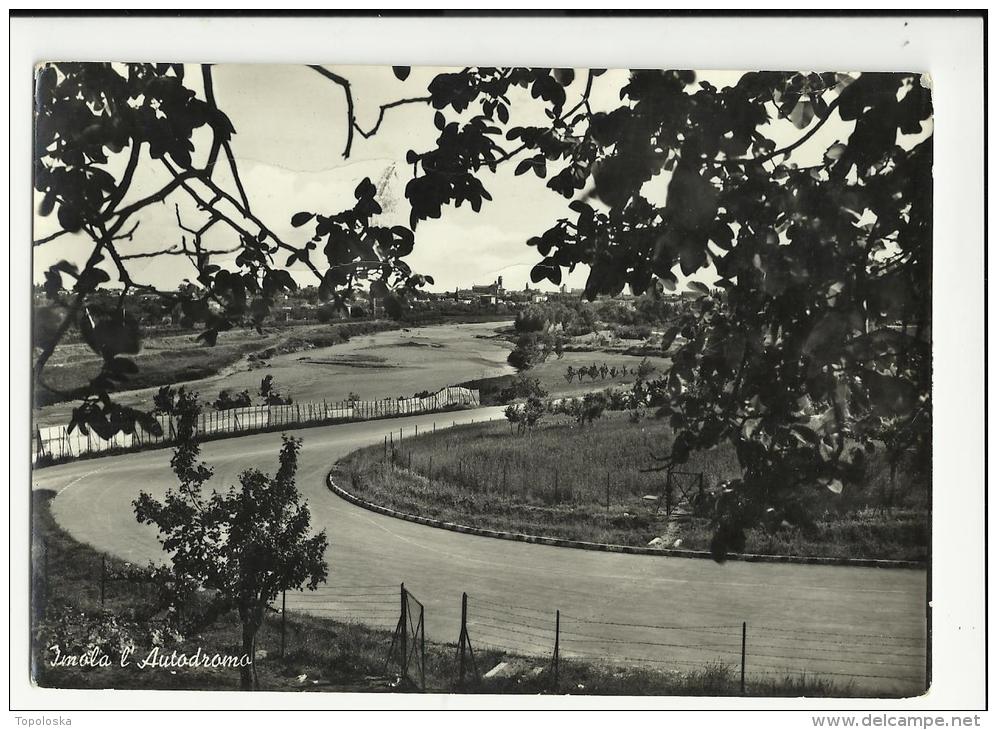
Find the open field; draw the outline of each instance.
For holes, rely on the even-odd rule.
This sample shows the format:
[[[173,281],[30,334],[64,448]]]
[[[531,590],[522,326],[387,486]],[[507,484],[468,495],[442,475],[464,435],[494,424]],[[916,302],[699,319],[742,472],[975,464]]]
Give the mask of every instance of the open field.
[[[707,550],[711,536],[708,519],[691,517],[671,525],[659,504],[645,498],[663,493],[664,473],[644,471],[655,466],[653,455],[669,452],[673,432],[665,423],[649,418],[633,424],[624,413],[612,413],[593,425],[581,427],[563,417],[548,417],[548,422],[531,433],[516,435],[506,423],[483,424],[393,441],[394,451],[375,445],[352,455],[339,464],[348,489],[365,499],[405,512],[485,528],[596,542],[640,546],[665,535],[669,545],[680,538],[682,548]],[[759,528],[748,533],[747,551],[753,553],[911,560],[928,559],[927,491],[917,489],[925,483],[901,472],[899,482],[913,492],[902,495],[898,510],[888,513],[882,509],[888,471],[882,463],[873,456],[866,488],[849,490],[844,496],[816,494],[814,507],[817,524],[813,533],[790,527],[770,534]],[[696,489],[700,472],[706,489],[741,473],[731,448],[719,448],[694,454],[675,479],[679,488]]]
[[[236,392],[246,389],[255,396],[262,376],[273,375],[281,390],[299,402],[342,401],[354,392],[362,399],[408,396],[423,390],[432,392],[468,379],[490,377],[513,372],[505,362],[510,346],[503,340],[492,337],[497,323],[451,324],[399,329],[399,324],[385,321],[294,327],[263,337],[243,331],[220,334],[218,344],[212,349],[191,341],[192,337],[147,344],[145,352],[137,357],[142,378],[155,378],[157,387],[161,383],[183,384],[201,392],[203,400],[212,401],[223,388]],[[64,352],[45,376],[51,380],[60,366],[87,378],[97,366],[96,360],[74,360],[91,352],[83,345],[69,345],[73,353]],[[36,425],[67,424],[75,400],[36,409]],[[121,403],[149,409],[156,386],[119,393],[116,397]],[[206,377],[187,378],[185,368],[196,367],[219,373]],[[252,353],[264,353],[253,362],[245,358]]]
[[[270,349],[283,349],[325,347],[346,342],[353,336],[400,328],[399,324],[385,320],[376,320],[313,325],[267,327],[262,334],[251,328],[239,328],[219,333],[217,344],[211,348],[196,340],[197,332],[186,332],[145,338],[141,353],[131,356],[140,370],[122,385],[125,390],[138,390],[166,384],[185,383],[218,375],[248,355]],[[101,367],[101,359],[83,342],[59,344],[45,368],[44,383],[39,384],[35,403],[45,406],[65,400],[63,396],[46,388],[46,384],[60,391],[71,390],[85,386]]]
[[[152,627],[159,607],[153,590],[144,582],[105,580],[104,601],[100,595],[100,574],[114,575],[132,567],[119,560],[105,557],[70,537],[53,520],[50,509],[53,492],[34,492],[33,517],[33,604],[36,614],[33,664],[36,683],[43,687],[78,688],[225,690],[238,688],[238,670],[201,668],[177,671],[162,669],[52,667],[51,640],[94,642],[112,656],[120,640],[136,642],[136,662],[152,650]],[[278,613],[268,615],[258,637],[257,671],[261,689],[275,691],[405,691],[410,689],[384,668],[392,637],[391,631],[355,621],[324,618],[289,611],[286,617],[284,649],[281,653],[281,619]],[[568,659],[560,663],[558,687],[553,686],[550,661],[477,645],[474,656],[481,674],[503,661],[516,669],[512,675],[488,678],[466,687],[456,686],[455,644],[431,642],[426,645],[426,691],[434,692],[627,694],[632,695],[739,695],[738,675],[732,664],[710,663],[697,670],[666,671],[629,666],[599,668],[588,662]],[[163,645],[167,655],[174,649],[190,652],[195,645],[206,654],[239,654],[239,624],[231,612],[198,627],[178,645]],[[851,683],[834,683],[818,678],[792,676],[748,682],[746,694],[760,696],[847,696],[854,691]],[[97,636],[86,634],[90,625],[103,627]],[[70,625],[62,619],[72,616]]]

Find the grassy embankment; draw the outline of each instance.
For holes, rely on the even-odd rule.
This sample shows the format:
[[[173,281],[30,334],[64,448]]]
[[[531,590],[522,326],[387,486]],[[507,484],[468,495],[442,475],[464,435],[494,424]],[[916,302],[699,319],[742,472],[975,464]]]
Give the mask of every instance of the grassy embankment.
[[[190,381],[215,375],[251,354],[269,351],[275,353],[330,346],[348,341],[351,337],[400,328],[402,324],[387,320],[363,321],[267,328],[262,335],[250,328],[242,328],[220,333],[216,346],[208,347],[195,341],[196,333],[148,338],[144,343],[142,352],[132,357],[139,370],[123,384],[121,390],[131,390]],[[46,388],[45,383],[59,391],[69,391],[86,386],[100,370],[101,361],[84,343],[60,345],[47,365],[44,376],[45,384],[39,383],[35,395],[36,407],[66,400],[64,396]]]
[[[237,690],[239,682],[238,669],[135,669],[135,665],[149,653],[160,615],[150,586],[136,582],[108,582],[102,607],[99,598],[100,554],[70,537],[56,525],[50,511],[51,490],[33,493],[33,661],[35,682],[42,687],[77,688]],[[385,660],[391,644],[391,633],[356,623],[314,617],[288,611],[286,652],[280,657],[280,615],[268,615],[258,637],[257,672],[261,689],[272,691],[349,691],[378,692],[411,690],[391,675],[385,675]],[[482,673],[504,660],[523,668],[513,676],[482,680],[481,684],[464,689],[455,686],[455,645],[426,642],[426,685],[429,692],[538,693],[566,692],[592,694],[650,695],[731,695],[740,693],[733,666],[709,665],[698,671],[662,671],[631,667],[599,667],[573,660],[561,660],[559,690],[552,689],[548,659],[522,656],[478,647],[474,653]],[[96,642],[113,655],[120,641],[135,641],[136,650],[130,667],[50,667],[52,643],[77,638],[77,646],[62,646],[77,654]],[[182,644],[165,646],[166,655],[175,650],[191,654],[198,646],[204,654],[240,654],[238,621],[228,613],[182,638]],[[748,683],[748,694],[759,696],[838,696],[855,694],[854,688],[811,677],[789,677]],[[109,575],[128,568],[126,563],[107,557],[106,568]]]
[[[666,529],[665,513],[643,497],[661,493],[665,475],[641,471],[655,465],[652,454],[668,453],[673,434],[667,424],[650,418],[633,424],[624,413],[612,413],[592,426],[580,427],[562,417],[553,417],[531,434],[517,435],[504,423],[478,424],[397,441],[394,466],[381,446],[365,448],[347,457],[336,467],[344,486],[365,499],[402,511],[484,528],[623,545],[645,545],[656,536],[667,535],[670,545],[677,537],[685,549],[708,550],[711,534],[708,519],[695,517]],[[889,487],[888,470],[879,454],[872,457],[865,486],[847,489],[843,495],[817,493],[814,498],[815,530],[788,528],[771,533],[758,529],[748,532],[747,552],[768,554],[914,560],[927,560],[929,527],[927,481],[903,470],[896,479],[904,491],[894,502],[893,510],[883,510]],[[736,458],[730,447],[695,453],[682,471],[702,473],[706,488],[740,474]],[[696,477],[679,477],[686,488]]]

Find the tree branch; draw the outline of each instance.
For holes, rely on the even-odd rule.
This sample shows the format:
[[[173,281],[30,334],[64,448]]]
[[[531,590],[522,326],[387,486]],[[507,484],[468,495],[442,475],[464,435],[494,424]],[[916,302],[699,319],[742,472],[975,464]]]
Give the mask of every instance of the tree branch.
[[[104,221],[113,215],[114,208],[120,203],[130,186],[139,159],[142,142],[133,139],[129,159],[118,187],[108,200],[101,217]]]
[[[244,206],[247,211],[251,210],[249,200],[243,185],[239,171],[238,172],[236,161],[229,142],[225,141],[222,145],[227,157],[232,175]]]
[[[754,160],[761,164],[769,161],[779,156],[788,155],[807,141],[828,121],[840,102],[841,97],[837,96],[828,106],[825,115],[805,134],[797,140],[789,145]]]
[[[171,193],[179,187],[187,180],[200,175],[199,171],[191,169],[181,172],[171,171],[175,178],[157,192],[150,195],[114,213],[118,220],[109,230],[112,236],[117,233],[131,214],[153,203],[163,201]]]
[[[63,229],[56,232],[48,236],[38,240],[33,241],[33,246],[40,246],[45,244],[60,237],[69,233],[69,231]]]
[[[433,97],[428,96],[424,97],[417,97],[400,99],[380,106],[379,113],[375,125],[368,131],[364,131],[354,119],[353,125],[357,132],[366,139],[368,139],[377,133],[385,115],[386,110],[408,104],[419,103],[429,103]]]
[[[347,115],[348,119],[347,130],[347,140],[345,149],[343,155],[344,158],[349,158],[352,146],[355,121],[354,104],[350,84],[347,79],[326,69],[320,65],[310,65],[308,66],[326,78],[337,84],[343,88],[347,104]]]
[[[244,210],[236,199],[202,174],[196,174],[193,176],[204,185],[219,199],[224,199],[231,203],[242,216],[251,222],[276,243],[279,248],[300,255],[302,250],[282,241],[261,221],[249,211]],[[231,218],[214,207],[212,202],[206,200],[193,189],[184,179],[179,184],[203,210],[210,211],[215,217],[224,222],[241,235],[249,237],[255,236]],[[301,259],[320,282],[323,276],[310,260]],[[164,159],[161,163],[174,175],[180,174]]]
[[[111,240],[132,240],[133,235],[139,226],[142,221],[136,221],[130,230],[125,233],[114,236]]]
[[[213,80],[211,72],[211,64],[201,64],[202,76],[206,100],[211,107],[217,111],[217,105],[215,101],[213,87]],[[221,141],[216,132],[212,140],[212,144],[205,167],[206,174],[210,177],[213,173],[221,145]]]

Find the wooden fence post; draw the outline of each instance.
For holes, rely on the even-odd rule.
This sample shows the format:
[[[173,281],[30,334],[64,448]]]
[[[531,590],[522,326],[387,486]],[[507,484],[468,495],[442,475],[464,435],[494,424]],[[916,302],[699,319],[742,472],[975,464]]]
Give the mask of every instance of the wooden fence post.
[[[400,619],[401,627],[401,643],[400,664],[403,678],[407,675],[408,642],[408,629],[407,600],[407,593],[403,582],[401,584],[400,592],[401,608],[401,615]]]
[[[746,622],[742,622],[741,660],[740,679],[740,691],[743,696],[745,693],[745,675],[746,653]]]
[[[610,507],[610,473],[607,469],[606,476],[606,508],[607,516],[609,515]]]
[[[285,654],[286,640],[286,589],[282,593],[281,625],[281,642],[280,655],[282,658]]]
[[[559,680],[559,638],[560,616],[560,611],[556,609],[555,632],[555,640],[553,658],[553,686],[556,690],[558,686]]]
[[[461,612],[461,625],[458,644],[458,664],[459,662],[458,687],[464,687],[466,669],[465,654],[465,649],[467,633],[467,592],[462,593]]]

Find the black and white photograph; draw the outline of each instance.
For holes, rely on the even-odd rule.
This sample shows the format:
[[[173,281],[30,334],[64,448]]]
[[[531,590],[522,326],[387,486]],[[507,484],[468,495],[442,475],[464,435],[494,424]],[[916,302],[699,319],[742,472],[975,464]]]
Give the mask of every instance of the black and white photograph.
[[[936,236],[935,124],[939,93],[931,67],[824,66],[400,65],[388,48],[379,64],[300,62],[226,62],[210,54],[128,58],[95,49],[84,57],[37,57],[31,81],[30,299],[10,314],[30,324],[30,461],[29,538],[18,554],[30,565],[28,658],[20,664],[33,688],[61,691],[144,690],[254,693],[420,695],[542,697],[925,699],[938,679],[933,653],[933,590],[933,510],[953,485],[935,469],[935,262],[950,243]],[[961,484],[981,500],[984,485]]]

